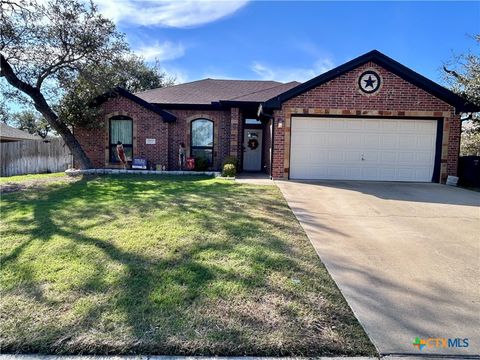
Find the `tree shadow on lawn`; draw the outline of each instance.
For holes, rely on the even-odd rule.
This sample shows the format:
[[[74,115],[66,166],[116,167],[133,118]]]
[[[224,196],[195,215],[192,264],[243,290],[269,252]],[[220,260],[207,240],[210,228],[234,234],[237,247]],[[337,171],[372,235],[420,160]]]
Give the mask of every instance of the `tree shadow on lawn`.
[[[128,353],[218,355],[268,355],[373,354],[374,350],[335,285],[318,260],[299,225],[276,188],[268,189],[198,178],[173,178],[100,177],[60,186],[31,199],[28,193],[8,196],[2,200],[2,211],[7,219],[5,236],[15,234],[24,240],[1,259],[2,268],[18,279],[5,288],[4,295],[23,296],[32,307],[54,310],[40,325],[31,321],[7,323],[8,330],[2,336],[2,351],[56,353]],[[114,224],[121,226],[126,221],[142,234],[137,242],[150,242],[146,250],[127,246],[121,232],[118,238],[104,234],[98,235],[93,231]],[[37,251],[51,252],[50,259],[68,259],[62,262],[53,261],[45,266],[59,267],[58,272],[72,277],[71,281],[59,281],[60,275],[38,276],[35,262],[42,256],[29,250],[34,244]],[[180,232],[171,239],[169,233],[158,233],[155,228],[141,233],[140,220],[161,225],[165,221],[173,227],[193,229],[191,233]],[[19,210],[33,213],[33,217],[9,216]],[[72,275],[64,270],[65,264],[78,271]],[[15,304],[6,306],[15,318]],[[34,327],[35,335],[25,330],[29,326]],[[57,282],[64,288],[55,289]]]

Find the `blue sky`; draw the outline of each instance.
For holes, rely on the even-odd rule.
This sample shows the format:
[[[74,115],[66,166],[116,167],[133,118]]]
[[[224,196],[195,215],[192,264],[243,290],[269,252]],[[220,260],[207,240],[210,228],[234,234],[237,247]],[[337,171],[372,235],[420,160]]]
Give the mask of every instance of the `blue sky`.
[[[171,1],[101,0],[99,4],[104,14],[114,19],[121,30],[125,32],[132,48],[149,60],[158,57],[166,70],[177,77],[178,82],[191,81],[207,77],[239,79],[270,79],[282,81],[298,80],[304,81],[370,50],[376,49],[435,81],[442,83],[441,70],[442,62],[450,60],[454,53],[462,53],[468,50],[480,51],[469,36],[480,32],[480,2],[329,2],[313,1],[305,2],[243,1],[203,1],[199,2]]]

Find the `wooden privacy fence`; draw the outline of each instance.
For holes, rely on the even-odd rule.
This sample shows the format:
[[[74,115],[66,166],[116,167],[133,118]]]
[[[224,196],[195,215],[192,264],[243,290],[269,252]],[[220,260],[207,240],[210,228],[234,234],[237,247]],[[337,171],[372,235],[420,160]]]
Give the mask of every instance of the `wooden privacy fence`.
[[[72,162],[72,156],[69,149],[61,138],[45,140],[34,140],[0,143],[0,176],[7,176],[64,171],[70,167]]]

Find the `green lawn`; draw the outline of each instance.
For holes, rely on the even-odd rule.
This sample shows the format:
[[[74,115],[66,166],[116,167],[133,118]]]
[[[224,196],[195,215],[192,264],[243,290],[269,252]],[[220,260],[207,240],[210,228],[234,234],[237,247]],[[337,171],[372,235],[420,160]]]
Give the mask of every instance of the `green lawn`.
[[[276,187],[240,185],[233,182],[208,178],[182,177],[105,176],[70,182],[52,183],[40,191],[29,190],[3,195],[1,200],[0,345],[3,352],[127,354],[264,355],[374,355],[374,349],[329,275],[319,260],[304,233]]]
[[[59,173],[53,173],[37,174],[21,175],[5,177],[0,177],[0,184],[11,183],[18,183],[33,180],[40,180],[44,179],[57,178],[66,177],[66,175],[63,171]]]

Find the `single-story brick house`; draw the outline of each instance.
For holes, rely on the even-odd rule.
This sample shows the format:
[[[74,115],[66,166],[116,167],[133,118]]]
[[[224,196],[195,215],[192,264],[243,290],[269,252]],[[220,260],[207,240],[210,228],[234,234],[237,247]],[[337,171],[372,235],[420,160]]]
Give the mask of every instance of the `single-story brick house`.
[[[263,171],[278,179],[333,179],[440,182],[457,173],[462,112],[480,111],[473,104],[379,52],[374,50],[301,84],[296,82],[282,83],[271,81],[225,80],[208,79],[132,94],[119,88],[99,98],[98,105],[102,107],[101,126],[94,129],[75,128],[74,133],[94,165],[99,168],[116,168],[115,143],[121,139],[129,156],[144,156],[155,165],[162,165],[171,170],[178,170],[178,148],[180,143],[185,143],[187,156],[202,156],[208,159],[211,169],[220,169],[223,161],[228,156],[238,157],[240,171]]]

